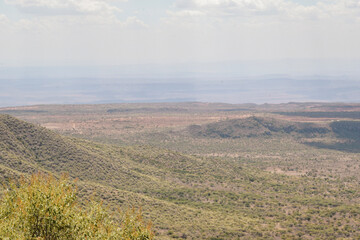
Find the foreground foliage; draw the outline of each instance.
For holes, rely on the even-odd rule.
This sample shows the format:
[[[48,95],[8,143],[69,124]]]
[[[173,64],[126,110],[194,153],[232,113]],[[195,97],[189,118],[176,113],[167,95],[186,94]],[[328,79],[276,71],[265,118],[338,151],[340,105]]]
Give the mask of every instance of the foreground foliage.
[[[51,176],[40,174],[34,174],[30,180],[23,179],[18,182],[11,182],[5,192],[0,204],[0,239],[45,239],[43,240],[62,239],[72,240],[81,239],[135,239],[139,240],[152,239],[152,234],[150,226],[146,226],[142,220],[140,213],[136,214],[134,210],[123,215],[121,224],[116,223],[100,203],[92,202],[86,205],[82,208],[78,206],[76,194],[76,190],[73,185],[65,175],[58,180]]]

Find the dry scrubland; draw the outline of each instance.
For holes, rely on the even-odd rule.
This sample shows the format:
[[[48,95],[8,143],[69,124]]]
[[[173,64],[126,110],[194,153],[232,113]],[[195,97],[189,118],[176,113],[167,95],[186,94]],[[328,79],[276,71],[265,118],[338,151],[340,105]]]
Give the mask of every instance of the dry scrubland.
[[[158,239],[182,238],[189,239],[354,239],[360,238],[360,117],[360,104],[329,104],[309,103],[305,104],[259,105],[247,104],[241,105],[194,103],[171,103],[163,104],[54,105],[8,108],[0,109],[0,113],[7,114],[34,124],[27,123],[3,114],[0,120],[1,141],[0,146],[0,170],[4,179],[30,173],[39,170],[57,175],[67,171],[74,178],[79,178],[79,194],[83,199],[95,193],[111,210],[119,206],[126,208],[132,204],[142,206],[145,218],[153,221]]]

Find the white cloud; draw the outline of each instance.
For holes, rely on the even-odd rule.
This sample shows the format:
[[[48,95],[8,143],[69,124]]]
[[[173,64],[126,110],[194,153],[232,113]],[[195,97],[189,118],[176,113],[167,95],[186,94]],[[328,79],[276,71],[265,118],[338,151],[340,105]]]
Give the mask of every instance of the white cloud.
[[[192,17],[203,16],[207,15],[202,11],[196,10],[183,10],[179,11],[167,11],[167,13],[169,16],[180,17]]]
[[[0,14],[0,24],[3,24],[8,23],[9,20],[6,15],[2,14]]]
[[[312,20],[340,16],[345,16],[354,18],[358,18],[360,15],[360,0],[331,0],[314,2],[314,5],[307,6],[287,0],[177,0],[174,5],[175,10],[168,15],[175,16],[183,16],[187,13],[195,12],[197,16],[220,17],[254,17],[261,20],[260,16],[275,17],[280,20],[289,19],[305,19]]]
[[[350,8],[360,8],[360,1],[356,0],[341,0],[343,1],[338,1],[338,3],[343,4],[345,7]]]
[[[10,21],[5,16],[4,24],[7,28],[12,30],[12,32],[35,34],[35,33],[50,34],[58,33],[64,31],[74,31],[74,35],[80,29],[96,32],[97,31],[102,31],[102,28],[111,31],[111,29],[114,31],[122,29],[134,30],[145,29],[149,26],[135,16],[131,16],[122,21],[119,20],[116,16],[112,15],[80,15],[62,16],[55,15],[57,16],[52,16],[27,18],[23,18],[16,21]],[[0,14],[0,25],[2,21]]]
[[[110,4],[106,1],[102,0],[6,0],[5,2],[8,4],[14,5],[21,11],[25,13],[37,15],[65,15],[88,14],[111,14],[122,11],[120,9]]]
[[[123,26],[135,29],[147,28],[149,26],[135,16],[130,16],[132,17],[128,17],[122,24]]]
[[[110,65],[127,63],[161,63],[269,59],[353,59],[360,58],[360,23],[359,19],[360,13],[359,1],[349,0],[321,0],[305,6],[288,0],[178,0],[164,13],[154,16],[163,20],[158,22],[146,15],[141,15],[141,11],[131,12],[132,8],[115,4],[110,0],[6,0],[24,12],[28,11],[33,14],[22,14],[21,19],[13,18],[9,19],[4,15],[0,15],[0,61],[18,64],[18,60],[26,64],[88,64]],[[120,10],[116,6],[129,10],[125,13],[117,14]]]
[[[67,28],[80,27],[85,25],[89,26],[94,25],[125,25],[119,19],[118,13],[122,10],[112,4],[115,0],[38,0],[4,0],[8,5],[16,7],[22,14],[20,19],[14,20],[10,20],[6,18],[3,20],[0,17],[0,22],[7,20],[6,22],[6,26],[13,31],[52,32]],[[128,0],[116,0],[118,1],[124,2]]]
[[[360,1],[356,0],[340,0],[338,1],[334,1],[329,4],[325,3],[320,3],[317,7],[330,16],[342,16],[347,18],[345,19],[351,18],[355,18],[355,19],[360,17]]]
[[[179,0],[175,3],[175,7],[182,9],[194,9],[202,11],[208,14],[233,16],[239,15],[254,14],[275,14],[281,11],[283,11],[287,8],[296,6],[296,4],[288,2],[281,0]]]

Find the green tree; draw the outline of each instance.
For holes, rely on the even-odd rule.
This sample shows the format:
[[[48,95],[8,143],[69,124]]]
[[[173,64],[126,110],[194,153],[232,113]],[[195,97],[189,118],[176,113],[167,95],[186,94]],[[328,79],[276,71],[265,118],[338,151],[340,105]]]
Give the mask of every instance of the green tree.
[[[153,234],[151,230],[151,226],[145,224],[141,217],[141,211],[137,212],[133,209],[125,213],[120,223],[114,220],[104,208],[101,203],[91,202],[81,209],[78,204],[75,185],[64,174],[59,180],[52,176],[43,174],[36,174],[31,176],[30,181],[24,178],[17,182],[13,181],[6,186],[0,204],[0,239],[11,239],[28,240],[32,239],[43,240],[53,240],[104,239],[134,239],[138,240],[153,239]]]

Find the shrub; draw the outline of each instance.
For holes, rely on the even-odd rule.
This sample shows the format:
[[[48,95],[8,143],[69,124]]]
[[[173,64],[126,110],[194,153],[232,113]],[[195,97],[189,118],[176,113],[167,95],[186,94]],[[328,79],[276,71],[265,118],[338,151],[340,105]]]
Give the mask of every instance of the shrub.
[[[0,203],[0,239],[13,239],[26,240],[30,239],[45,240],[60,240],[64,239],[68,240],[89,239],[134,239],[138,240],[153,239],[153,235],[150,225],[145,225],[141,217],[140,210],[138,213],[133,209],[125,213],[120,223],[114,220],[103,207],[102,204],[92,201],[87,204],[83,208],[79,207],[76,194],[76,189],[73,183],[64,174],[60,179],[56,179],[52,176],[43,174],[34,174],[29,180],[23,179],[17,182],[13,181],[7,185]]]

